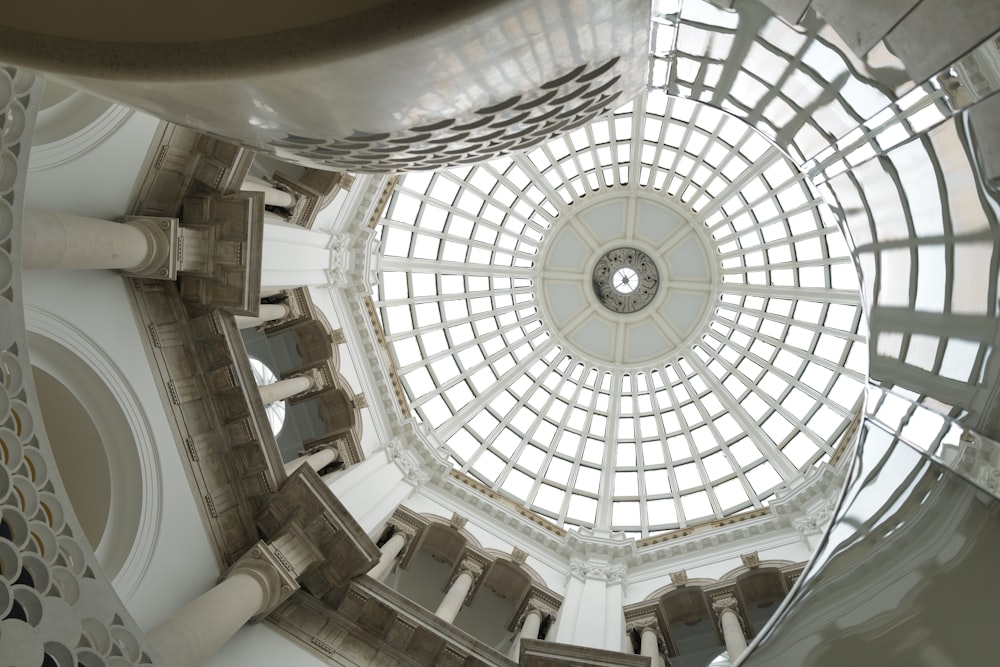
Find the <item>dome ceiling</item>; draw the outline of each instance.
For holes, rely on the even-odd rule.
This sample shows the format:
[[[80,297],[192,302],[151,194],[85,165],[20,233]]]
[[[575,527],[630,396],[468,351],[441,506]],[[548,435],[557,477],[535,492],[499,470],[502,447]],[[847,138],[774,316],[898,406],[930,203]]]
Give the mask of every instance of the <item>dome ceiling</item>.
[[[652,91],[587,125],[525,153],[446,171],[408,174],[397,185],[380,221],[376,306],[414,415],[457,469],[558,525],[620,531],[643,537],[761,507],[833,453],[857,411],[868,364],[857,275],[832,214],[785,152],[740,119],[709,105]]]

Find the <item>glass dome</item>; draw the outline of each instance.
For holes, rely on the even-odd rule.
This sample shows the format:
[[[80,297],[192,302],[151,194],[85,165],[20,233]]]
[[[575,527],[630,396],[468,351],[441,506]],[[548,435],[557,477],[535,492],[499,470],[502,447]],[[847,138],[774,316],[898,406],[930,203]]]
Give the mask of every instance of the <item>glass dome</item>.
[[[620,531],[643,537],[761,507],[833,453],[858,410],[867,362],[857,275],[832,214],[795,165],[764,136],[739,119],[712,106],[655,91],[529,153],[448,171],[405,175],[396,186],[379,225],[377,307],[414,414],[459,470],[558,525]]]

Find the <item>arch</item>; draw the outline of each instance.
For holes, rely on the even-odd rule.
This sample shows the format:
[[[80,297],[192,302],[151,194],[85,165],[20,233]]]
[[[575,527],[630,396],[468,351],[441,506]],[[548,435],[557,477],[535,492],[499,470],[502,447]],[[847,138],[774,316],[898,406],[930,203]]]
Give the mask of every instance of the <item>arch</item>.
[[[101,348],[81,331],[55,315],[36,308],[25,307],[27,337],[32,363],[70,393],[89,417],[107,461],[110,499],[107,520],[95,554],[120,597],[127,602],[137,588],[150,564],[160,521],[160,474],[153,436],[140,399],[125,376]],[[73,470],[60,470],[60,477],[69,477]]]

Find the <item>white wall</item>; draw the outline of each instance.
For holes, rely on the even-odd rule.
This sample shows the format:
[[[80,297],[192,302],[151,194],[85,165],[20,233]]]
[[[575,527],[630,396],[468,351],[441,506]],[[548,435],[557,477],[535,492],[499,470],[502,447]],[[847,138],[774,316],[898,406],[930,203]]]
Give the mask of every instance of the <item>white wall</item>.
[[[99,144],[75,159],[45,169],[33,168],[29,159],[29,175],[26,182],[25,207],[58,210],[101,219],[112,219],[125,213],[135,183],[138,178],[152,140],[160,121],[154,117],[135,111]]]
[[[128,388],[138,399],[141,412],[140,419],[147,425],[152,444],[153,477],[144,481],[143,498],[135,498],[135,502],[151,503],[156,507],[148,533],[152,541],[150,557],[131,590],[124,602],[141,628],[149,629],[215,583],[219,569],[182,463],[174,435],[128,299],[122,276],[108,271],[81,271],[77,272],[29,271],[22,274],[26,309],[41,311],[70,324],[82,336],[95,345],[128,382]]]

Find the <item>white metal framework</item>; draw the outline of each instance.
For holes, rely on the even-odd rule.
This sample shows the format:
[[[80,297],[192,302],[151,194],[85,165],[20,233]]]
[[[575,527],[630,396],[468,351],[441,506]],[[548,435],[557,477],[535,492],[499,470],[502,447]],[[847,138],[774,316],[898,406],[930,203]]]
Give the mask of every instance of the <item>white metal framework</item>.
[[[829,456],[857,409],[867,361],[856,275],[843,239],[826,207],[783,153],[741,120],[710,106],[654,92],[530,153],[449,171],[407,175],[395,190],[381,221],[378,308],[414,411],[461,470],[559,524],[618,530],[643,536],[763,506],[774,493]],[[655,259],[666,284],[649,308],[623,316],[600,307],[591,290],[570,287],[591,280],[593,265],[609,247],[639,245]]]

